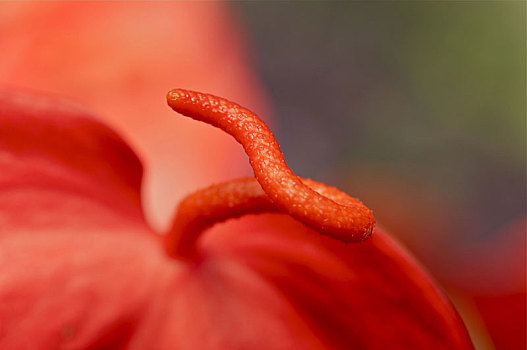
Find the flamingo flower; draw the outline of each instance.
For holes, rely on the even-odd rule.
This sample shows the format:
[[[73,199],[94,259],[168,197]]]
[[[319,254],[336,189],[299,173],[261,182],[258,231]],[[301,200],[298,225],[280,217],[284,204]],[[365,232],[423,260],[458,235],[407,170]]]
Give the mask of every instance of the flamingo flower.
[[[287,167],[277,144],[267,127],[251,111],[218,97],[179,89],[169,92],[168,103],[175,111],[219,127],[236,138],[246,150],[256,176],[215,185],[191,194],[180,203],[168,235],[158,235],[144,220],[140,199],[142,168],[140,160],[118,135],[75,104],[52,97],[12,91],[0,91],[0,349],[450,349],[472,349],[472,345],[456,311],[412,257],[374,223],[372,212],[357,200],[336,189],[311,180],[298,178]]]

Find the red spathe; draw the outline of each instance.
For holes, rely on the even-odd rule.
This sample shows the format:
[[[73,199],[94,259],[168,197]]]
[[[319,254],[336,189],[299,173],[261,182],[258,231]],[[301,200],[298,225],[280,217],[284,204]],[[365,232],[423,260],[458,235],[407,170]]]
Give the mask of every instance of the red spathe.
[[[263,215],[234,220],[212,228],[201,241],[202,259],[193,263],[184,263],[167,257],[162,246],[162,239],[146,225],[140,206],[141,164],[131,149],[114,133],[71,104],[56,99],[2,91],[0,99],[0,349],[329,349],[471,349],[472,345],[456,312],[412,258],[378,228],[369,241],[356,245],[347,245],[323,236],[288,217],[276,215]]]

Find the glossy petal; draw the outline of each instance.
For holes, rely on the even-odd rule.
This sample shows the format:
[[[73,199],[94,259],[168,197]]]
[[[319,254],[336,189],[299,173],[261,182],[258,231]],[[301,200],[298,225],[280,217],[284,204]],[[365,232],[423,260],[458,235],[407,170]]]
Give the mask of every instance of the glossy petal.
[[[132,150],[113,132],[106,127],[94,121],[88,112],[68,101],[26,93],[0,90],[0,166],[2,170],[0,174],[0,206],[3,214],[0,219],[4,233],[10,223],[19,226],[26,226],[36,229],[42,225],[48,225],[56,223],[61,227],[66,220],[95,222],[94,215],[108,216],[107,211],[115,211],[131,220],[143,222],[143,218],[140,203],[140,190],[142,175],[142,166]],[[61,216],[55,218],[56,206],[61,207]],[[75,205],[66,203],[71,196],[76,199]],[[83,206],[89,207],[85,212]]]
[[[322,236],[289,218],[276,215],[267,215],[252,219],[253,227],[247,228],[251,219],[218,227],[211,230],[203,245],[203,249],[210,250],[211,255],[226,253],[252,269],[254,273],[272,286],[272,292],[281,295],[289,304],[285,310],[277,307],[275,315],[281,315],[280,320],[291,320],[292,325],[300,324],[310,330],[317,341],[308,340],[309,347],[304,342],[298,329],[279,328],[290,330],[288,340],[296,340],[295,346],[302,348],[369,349],[471,349],[472,345],[459,317],[443,294],[413,259],[395,242],[378,228],[370,241],[357,245],[348,245]],[[224,339],[231,348],[244,348],[244,344],[233,344]],[[263,333],[272,333],[272,329],[267,328]],[[267,313],[272,306],[268,303]],[[244,293],[250,293],[248,287]],[[211,319],[210,315],[202,319]],[[218,310],[218,315],[225,313]]]

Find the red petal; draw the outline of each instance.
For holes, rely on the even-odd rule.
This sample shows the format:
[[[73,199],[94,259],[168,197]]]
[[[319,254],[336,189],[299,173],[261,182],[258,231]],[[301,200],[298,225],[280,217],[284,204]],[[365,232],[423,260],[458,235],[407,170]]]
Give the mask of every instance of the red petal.
[[[0,91],[0,229],[0,349],[117,348],[127,343],[156,284],[152,283],[164,271],[158,267],[174,268],[175,264],[161,264],[164,258],[158,236],[151,234],[143,220],[140,204],[141,165],[134,153],[114,132],[90,118],[86,111],[64,101],[30,94]],[[175,272],[163,275],[176,276]]]
[[[211,230],[203,246],[209,253],[203,263],[197,266],[184,288],[175,292],[168,324],[184,324],[183,320],[192,318],[194,327],[186,326],[184,339],[176,337],[181,345],[190,344],[188,348],[246,348],[259,349],[295,346],[304,349],[473,349],[470,340],[462,322],[448,300],[420,267],[400,246],[378,229],[372,239],[361,245],[348,245],[323,237],[288,218],[279,217],[271,220],[275,225],[268,226],[269,216],[253,219],[256,223],[252,230],[247,226],[250,220],[245,219],[238,227],[232,223]],[[236,259],[224,261],[226,255]],[[217,258],[219,265],[211,263]],[[176,295],[186,301],[177,300]]]
[[[176,264],[166,264],[159,241],[155,235],[147,235],[139,228],[131,226],[111,229],[89,228],[78,229],[69,227],[61,229],[40,229],[37,235],[31,230],[19,230],[14,234],[0,236],[0,349],[119,349],[128,342],[148,307],[149,300],[164,279],[177,276]]]
[[[22,225],[36,229],[43,225],[57,224],[63,226],[70,221],[94,223],[98,220],[115,220],[116,213],[130,220],[143,221],[140,204],[141,164],[133,152],[115,133],[91,118],[87,111],[66,101],[24,93],[0,90],[0,193],[0,216],[1,232],[6,232],[11,225]]]

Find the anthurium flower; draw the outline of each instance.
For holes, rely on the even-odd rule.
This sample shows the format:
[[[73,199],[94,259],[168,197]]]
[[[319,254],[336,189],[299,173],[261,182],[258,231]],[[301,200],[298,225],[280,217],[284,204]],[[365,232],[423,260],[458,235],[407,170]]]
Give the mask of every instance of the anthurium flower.
[[[170,107],[186,115],[215,124],[237,137],[249,155],[257,179],[236,180],[196,192],[182,202],[167,238],[157,234],[145,223],[140,204],[141,162],[116,133],[95,120],[84,109],[56,98],[1,90],[0,96],[0,349],[472,349],[465,328],[450,303],[408,253],[378,227],[374,231],[372,214],[363,204],[333,188],[308,180],[300,179],[287,169],[267,128],[249,111],[222,98],[176,89],[169,96]],[[276,213],[246,217],[221,224],[214,223],[244,214],[270,211]],[[292,204],[304,203],[305,212]]]

